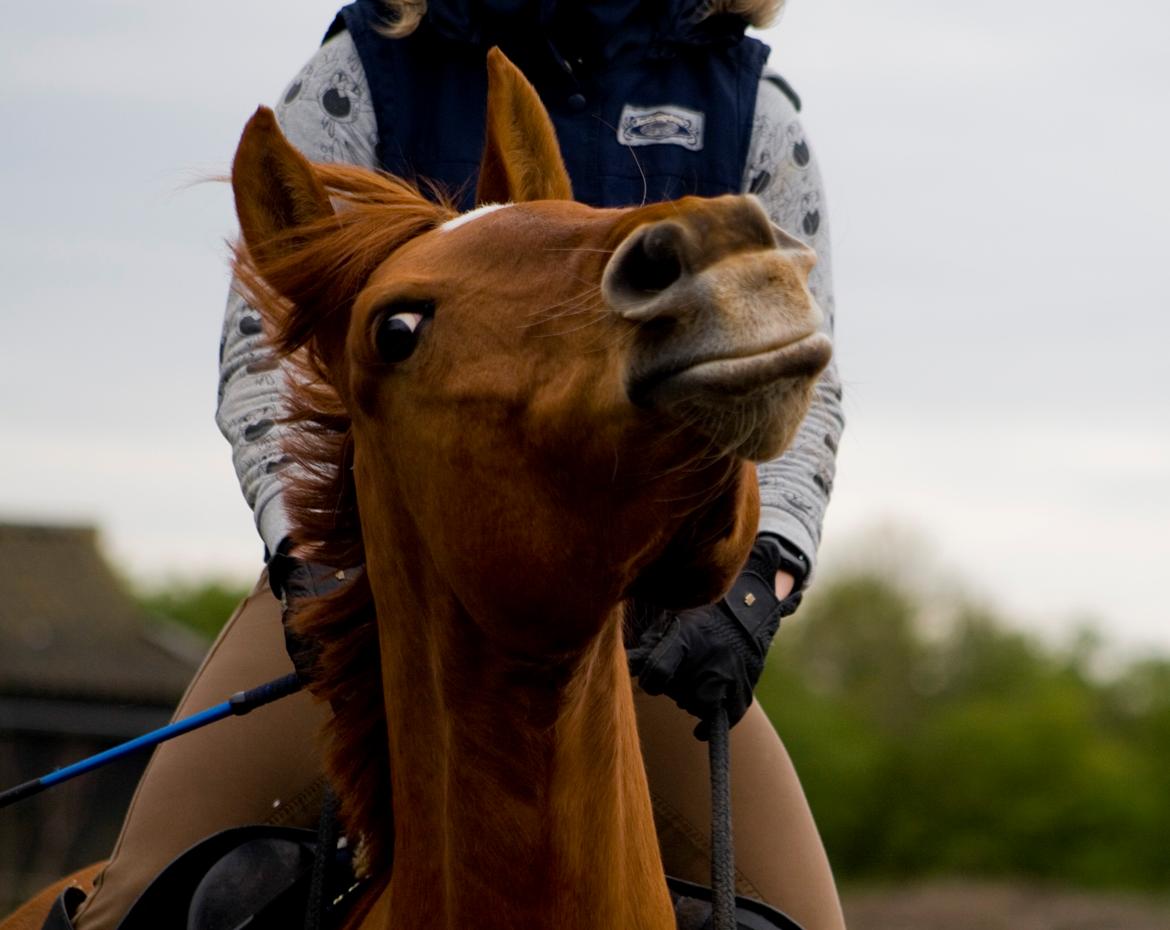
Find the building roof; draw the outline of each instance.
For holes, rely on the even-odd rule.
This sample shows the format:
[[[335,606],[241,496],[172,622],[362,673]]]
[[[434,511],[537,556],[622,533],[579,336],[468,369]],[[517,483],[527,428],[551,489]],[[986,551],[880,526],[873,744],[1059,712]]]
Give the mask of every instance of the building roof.
[[[180,697],[196,666],[191,650],[175,643],[174,635],[152,622],[130,597],[100,553],[95,528],[0,523],[0,695],[171,705]]]

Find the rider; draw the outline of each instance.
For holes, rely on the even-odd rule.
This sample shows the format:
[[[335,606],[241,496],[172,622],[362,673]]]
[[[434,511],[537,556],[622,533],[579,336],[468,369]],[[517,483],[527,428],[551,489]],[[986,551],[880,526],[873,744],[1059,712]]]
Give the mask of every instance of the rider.
[[[762,71],[767,48],[742,34],[747,23],[762,25],[780,4],[772,0],[592,0],[588,3],[524,0],[360,0],[339,13],[324,43],[278,99],[277,116],[287,137],[313,161],[345,162],[441,182],[457,194],[473,192],[483,125],[482,71],[486,47],[498,43],[534,82],[554,120],[578,198],[596,205],[620,206],[689,194],[754,193],[777,225],[803,236],[820,256],[809,282],[831,331],[833,314],[828,235],[819,172],[798,120],[796,96],[778,76]],[[708,794],[705,746],[690,737],[695,720],[674,704],[704,717],[714,680],[733,717],[732,768],[739,891],[781,908],[810,930],[844,927],[833,879],[794,769],[778,737],[751,695],[772,630],[763,630],[754,643],[725,611],[715,606],[683,625],[658,622],[632,654],[641,679],[635,699],[659,837],[668,873],[703,883],[708,879]],[[111,930],[153,875],[183,849],[212,832],[247,822],[315,825],[323,784],[314,738],[329,713],[304,693],[227,724],[186,736],[157,749],[137,792],[110,862],[76,917],[77,930]],[[229,297],[220,360],[219,426],[232,445],[237,473],[269,555],[277,589],[294,600],[314,575],[290,557],[280,471],[289,464],[283,445],[292,426],[282,424],[282,373],[265,344],[257,315],[234,289]],[[774,578],[778,599],[800,592],[811,578],[842,425],[840,384],[832,366],[818,384],[814,405],[789,451],[760,467],[761,533],[752,560]],[[225,626],[180,705],[180,714],[203,708],[229,694],[288,671],[279,604],[263,578]]]

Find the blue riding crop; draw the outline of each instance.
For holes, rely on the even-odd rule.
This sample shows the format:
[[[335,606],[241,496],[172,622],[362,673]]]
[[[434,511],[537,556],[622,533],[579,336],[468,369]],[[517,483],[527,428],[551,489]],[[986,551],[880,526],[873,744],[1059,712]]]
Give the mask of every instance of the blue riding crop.
[[[250,689],[236,693],[222,703],[179,720],[41,777],[0,792],[0,809],[4,807],[138,751],[153,747],[174,737],[228,717],[245,715],[262,706],[298,692],[302,685],[295,672]]]

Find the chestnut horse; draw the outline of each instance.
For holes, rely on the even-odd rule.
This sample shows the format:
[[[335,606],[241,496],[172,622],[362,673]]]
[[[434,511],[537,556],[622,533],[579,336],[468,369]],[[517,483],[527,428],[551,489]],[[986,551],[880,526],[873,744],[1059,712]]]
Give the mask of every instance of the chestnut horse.
[[[298,366],[293,416],[306,424],[289,481],[300,554],[333,565],[364,565],[342,589],[300,609],[300,630],[319,645],[314,692],[335,708],[325,755],[349,836],[358,842],[368,890],[349,925],[367,930],[417,929],[673,930],[675,923],[654,830],[623,644],[624,603],[635,595],[672,609],[712,602],[734,581],[757,531],[758,496],[752,463],[778,454],[793,437],[831,350],[805,283],[814,258],[807,247],[775,228],[753,197],[695,198],[629,209],[595,209],[575,203],[550,121],[532,87],[498,50],[491,52],[487,131],[475,211],[459,216],[397,179],[353,168],[310,164],[283,139],[269,110],[260,109],[244,131],[231,175],[243,236],[236,269],[270,324],[276,346]]]

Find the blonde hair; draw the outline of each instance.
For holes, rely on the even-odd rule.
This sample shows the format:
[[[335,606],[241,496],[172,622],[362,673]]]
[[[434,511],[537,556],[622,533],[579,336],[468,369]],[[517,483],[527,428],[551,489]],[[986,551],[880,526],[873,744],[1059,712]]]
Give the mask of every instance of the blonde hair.
[[[409,35],[417,28],[426,12],[426,0],[384,0],[386,6],[390,11],[393,18],[392,22],[377,30],[392,38],[400,38]]]
[[[714,15],[729,14],[740,16],[752,26],[761,27],[766,26],[774,20],[785,0],[707,0],[702,9],[699,18],[703,19]],[[383,0],[392,15],[392,22],[380,30],[392,38],[400,38],[411,34],[419,25],[426,12],[427,0]]]
[[[705,18],[712,15],[727,14],[737,15],[747,21],[750,25],[761,28],[772,23],[783,5],[784,0],[711,0],[705,6],[701,18]]]

